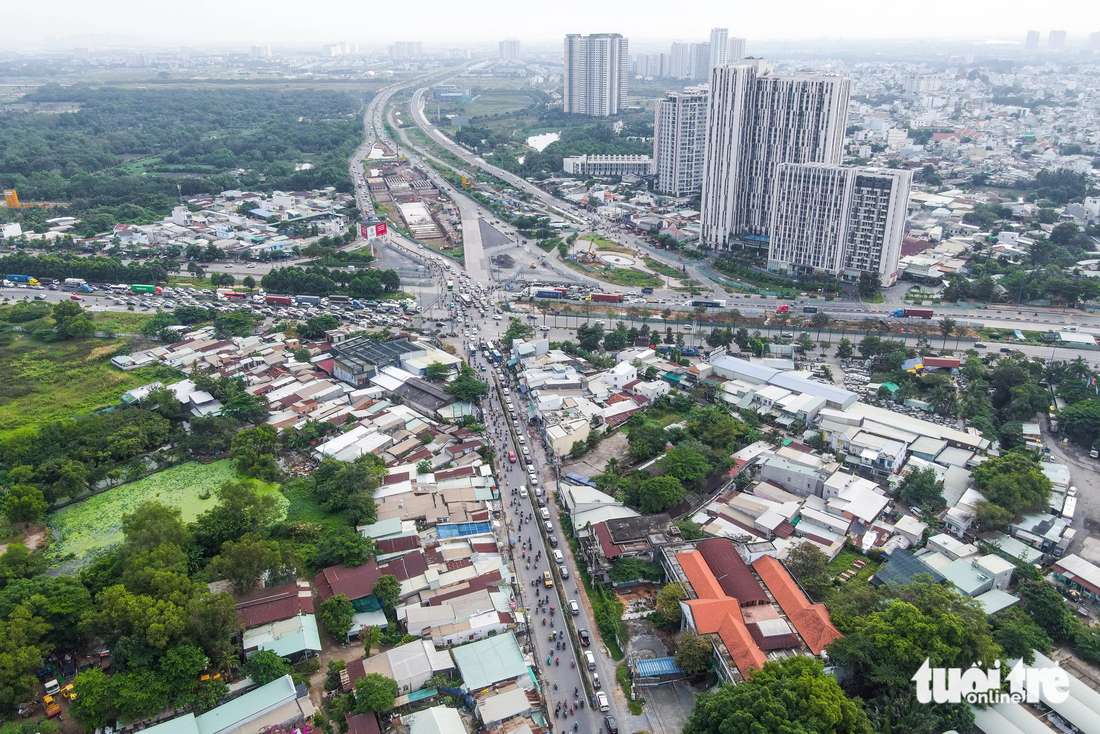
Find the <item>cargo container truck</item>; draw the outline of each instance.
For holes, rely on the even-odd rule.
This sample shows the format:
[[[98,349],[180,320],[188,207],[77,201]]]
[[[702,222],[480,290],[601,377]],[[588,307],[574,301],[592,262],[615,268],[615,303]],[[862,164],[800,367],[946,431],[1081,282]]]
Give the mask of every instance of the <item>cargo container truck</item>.
[[[319,305],[321,300],[319,296],[305,295],[295,295],[294,300],[299,304]]]
[[[804,314],[805,313],[810,314],[814,314],[818,312],[818,308],[813,306],[804,306],[802,310]]]
[[[275,305],[288,306],[292,304],[293,300],[290,296],[268,295],[265,300],[266,303],[270,305]]]
[[[24,283],[33,286],[41,285],[40,284],[39,280],[31,276],[20,274],[10,274],[5,277],[11,281],[18,283]]]
[[[343,295],[333,295],[328,297],[331,303],[349,303],[351,299],[349,296]]]
[[[915,308],[905,308],[893,311],[891,316],[900,318],[905,317],[928,319],[933,317],[933,309]]]
[[[591,300],[595,302],[618,303],[622,303],[624,299],[623,294],[615,294],[595,293],[591,295]]]
[[[535,298],[556,299],[560,299],[564,298],[563,294],[559,290],[545,289],[540,289],[535,292]]]
[[[129,288],[132,294],[150,294],[161,295],[162,291],[162,288],[154,285],[136,284],[131,284]]]
[[[86,285],[86,281],[84,279],[76,278],[65,278],[63,285],[63,289],[67,291],[73,291],[80,290],[82,285]]]

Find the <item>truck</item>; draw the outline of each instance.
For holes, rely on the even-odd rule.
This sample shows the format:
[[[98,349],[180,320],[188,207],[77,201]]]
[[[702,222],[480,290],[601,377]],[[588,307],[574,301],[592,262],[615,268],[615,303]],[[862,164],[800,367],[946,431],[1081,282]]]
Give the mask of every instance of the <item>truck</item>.
[[[559,290],[547,289],[539,289],[535,291],[535,298],[554,299],[560,299],[564,298],[563,294]]]
[[[141,284],[130,284],[130,292],[133,294],[150,294],[161,295],[162,291],[162,288],[158,286]]]
[[[330,303],[339,303],[343,304],[351,302],[351,297],[344,295],[333,295],[329,297]]]
[[[47,718],[51,718],[59,715],[62,711],[61,706],[55,701],[51,695],[47,695],[43,697],[43,703],[45,707],[45,713]]]
[[[265,304],[273,305],[288,306],[292,304],[293,300],[290,296],[272,295],[268,295],[265,300]]]
[[[78,278],[66,278],[63,283],[63,290],[68,291],[74,291],[81,290],[81,287],[87,285],[86,280]]]
[[[802,310],[803,314],[814,314],[818,312],[818,308],[815,306],[804,306]]]
[[[895,310],[890,314],[894,317],[899,318],[908,317],[912,318],[931,319],[933,316],[933,309],[915,308],[905,308],[901,309]]]
[[[35,278],[31,276],[20,274],[9,274],[5,277],[11,281],[18,283],[24,283],[31,286],[35,286],[40,285],[40,282]]]
[[[319,296],[305,295],[296,295],[294,298],[295,302],[299,304],[319,305],[321,300]]]
[[[778,305],[774,312],[778,314],[783,313],[789,313],[790,309],[789,305],[784,304],[779,306]]]
[[[621,303],[625,300],[623,294],[619,293],[615,294],[601,293],[592,293],[591,300],[595,302],[617,303]]]
[[[648,295],[654,293],[654,288],[649,286],[646,286],[641,289],[642,294]]]

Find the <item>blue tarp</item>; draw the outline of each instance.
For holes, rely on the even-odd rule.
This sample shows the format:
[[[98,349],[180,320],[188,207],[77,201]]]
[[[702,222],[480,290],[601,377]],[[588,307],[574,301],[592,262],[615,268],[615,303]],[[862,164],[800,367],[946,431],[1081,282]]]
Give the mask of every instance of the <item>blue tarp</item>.
[[[467,523],[462,523],[443,525],[437,525],[437,533],[439,538],[452,538],[464,536],[491,532],[492,527],[490,522],[469,522]]]
[[[673,657],[665,657],[663,658],[636,660],[635,667],[638,675],[646,677],[655,676],[679,674],[684,674],[684,671],[676,665]]]

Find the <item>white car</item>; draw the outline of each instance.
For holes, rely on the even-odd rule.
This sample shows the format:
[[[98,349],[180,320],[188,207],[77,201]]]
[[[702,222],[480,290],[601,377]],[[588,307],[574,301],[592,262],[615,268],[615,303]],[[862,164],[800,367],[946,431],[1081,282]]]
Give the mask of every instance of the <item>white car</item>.
[[[580,606],[576,600],[570,600],[568,603],[570,611],[573,616],[578,616],[580,613]]]
[[[595,695],[598,708],[601,712],[605,712],[609,711],[609,702],[606,694],[602,691],[597,691]]]
[[[529,495],[527,490],[525,486],[520,488],[519,493],[519,494],[521,498],[528,498]]]

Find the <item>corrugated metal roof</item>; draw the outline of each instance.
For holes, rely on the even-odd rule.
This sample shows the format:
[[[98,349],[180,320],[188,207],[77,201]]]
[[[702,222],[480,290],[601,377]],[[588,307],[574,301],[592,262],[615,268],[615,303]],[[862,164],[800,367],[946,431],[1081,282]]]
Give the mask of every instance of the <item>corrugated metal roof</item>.
[[[741,606],[746,606],[767,603],[768,597],[753,573],[738,553],[732,541],[725,538],[711,538],[698,543],[696,547],[710,568],[724,592],[729,596],[737,599]]]

